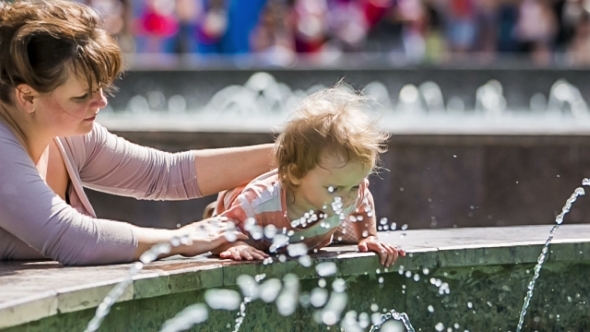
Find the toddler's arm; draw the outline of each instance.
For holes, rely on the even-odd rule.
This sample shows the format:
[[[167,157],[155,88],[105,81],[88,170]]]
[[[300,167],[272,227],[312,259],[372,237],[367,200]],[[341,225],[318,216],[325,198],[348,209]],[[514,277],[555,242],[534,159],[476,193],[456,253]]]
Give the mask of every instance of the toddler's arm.
[[[354,229],[358,240],[359,251],[363,252],[370,251],[376,252],[380,257],[381,264],[388,267],[394,263],[398,256],[405,256],[405,252],[392,245],[379,240],[377,236],[376,223],[376,218],[374,208],[374,201],[372,195],[368,189],[366,189],[363,201],[357,212],[353,216],[357,218],[357,221],[352,223]]]

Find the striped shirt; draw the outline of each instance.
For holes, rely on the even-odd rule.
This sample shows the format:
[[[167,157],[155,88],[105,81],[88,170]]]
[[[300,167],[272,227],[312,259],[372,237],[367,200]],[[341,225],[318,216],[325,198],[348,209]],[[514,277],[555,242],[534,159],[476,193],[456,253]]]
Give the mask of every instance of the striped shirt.
[[[260,176],[244,186],[220,193],[215,213],[216,215],[226,217],[236,224],[237,228],[249,237],[248,243],[258,249],[272,252],[284,247],[288,244],[299,243],[306,243],[308,250],[317,249],[330,244],[334,238],[337,242],[358,243],[357,236],[352,225],[353,221],[371,218],[371,211],[367,203],[370,196],[367,179],[361,184],[357,198],[354,204],[340,208],[341,213],[324,218],[307,214],[296,220],[289,220],[287,213],[286,190],[280,183],[277,170],[273,170]],[[334,211],[338,210],[337,202],[332,204]],[[272,236],[276,229],[276,236]]]

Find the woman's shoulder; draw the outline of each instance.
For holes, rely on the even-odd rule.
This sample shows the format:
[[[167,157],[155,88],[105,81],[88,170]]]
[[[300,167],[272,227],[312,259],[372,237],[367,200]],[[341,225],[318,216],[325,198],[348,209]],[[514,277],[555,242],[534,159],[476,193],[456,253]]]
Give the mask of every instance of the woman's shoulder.
[[[9,155],[16,152],[19,152],[26,156],[26,151],[24,147],[10,128],[4,123],[0,120],[0,149],[2,152],[0,156],[6,156],[4,157],[14,158],[14,155]]]

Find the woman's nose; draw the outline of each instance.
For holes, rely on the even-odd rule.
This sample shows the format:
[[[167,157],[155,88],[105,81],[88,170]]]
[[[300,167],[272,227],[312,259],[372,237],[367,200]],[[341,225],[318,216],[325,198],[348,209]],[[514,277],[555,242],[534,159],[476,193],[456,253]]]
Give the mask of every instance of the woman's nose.
[[[94,97],[93,101],[91,104],[92,107],[95,108],[101,109],[107,106],[108,104],[106,97],[103,92],[101,88],[93,97]]]

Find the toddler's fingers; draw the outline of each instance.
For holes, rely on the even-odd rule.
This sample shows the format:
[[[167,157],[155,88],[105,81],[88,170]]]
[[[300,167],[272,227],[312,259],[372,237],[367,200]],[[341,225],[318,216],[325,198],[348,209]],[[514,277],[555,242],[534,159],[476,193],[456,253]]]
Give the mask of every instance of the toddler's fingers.
[[[368,251],[368,247],[366,243],[364,242],[362,242],[358,244],[358,247],[360,252],[364,252]]]

